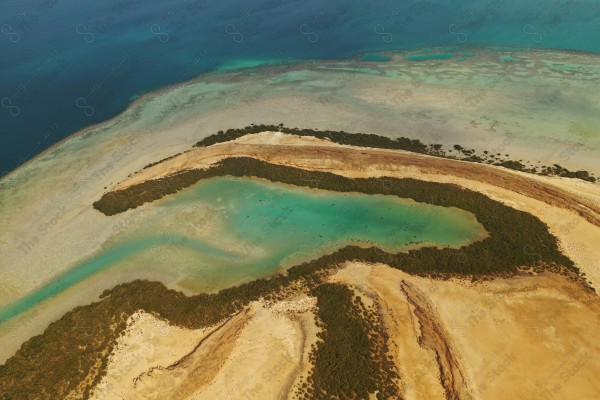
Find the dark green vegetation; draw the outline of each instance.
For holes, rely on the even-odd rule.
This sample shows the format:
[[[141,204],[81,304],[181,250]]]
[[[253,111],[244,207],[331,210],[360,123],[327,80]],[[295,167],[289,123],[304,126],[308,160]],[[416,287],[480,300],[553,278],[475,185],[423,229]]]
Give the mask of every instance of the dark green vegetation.
[[[0,399],[61,399],[73,391],[81,393],[83,398],[88,398],[91,388],[98,383],[105,372],[108,357],[124,327],[128,316],[141,309],[166,319],[177,325],[192,328],[213,324],[239,311],[251,301],[261,297],[276,298],[295,284],[315,288],[322,282],[319,275],[347,260],[360,260],[384,263],[411,273],[439,277],[459,274],[477,279],[492,275],[517,273],[519,267],[554,268],[573,275],[577,272],[571,260],[560,253],[555,239],[539,219],[527,213],[515,210],[478,193],[449,184],[390,178],[351,179],[329,173],[309,171],[271,164],[250,158],[230,158],[207,170],[188,171],[159,180],[147,182],[121,191],[106,194],[93,206],[108,215],[119,213],[190,186],[200,179],[224,175],[257,177],[284,183],[343,192],[358,192],[399,196],[446,207],[456,207],[473,213],[489,233],[488,238],[458,249],[428,247],[392,255],[374,247],[368,248],[349,246],[330,254],[291,268],[288,272],[223,290],[216,294],[201,294],[190,297],[168,289],[158,282],[138,281],[120,285],[104,293],[100,301],[83,307],[77,307],[49,326],[44,333],[27,341],[16,354],[0,367]],[[371,344],[371,356],[361,364],[369,366],[361,374],[370,374],[377,364],[376,376],[350,375],[352,381],[333,381],[324,367],[316,368],[311,376],[316,398],[322,387],[327,393],[346,393],[352,389],[361,397],[366,389],[377,387],[384,397],[391,393],[394,377],[385,357],[385,343],[380,341],[375,347]],[[362,341],[360,331],[366,332],[366,328],[357,322],[355,313],[346,308],[338,317],[352,322],[357,337],[347,340]],[[342,326],[330,318],[333,312],[326,304],[320,316],[332,336]],[[347,296],[337,289],[315,289],[315,294],[325,301],[330,298]],[[319,347],[315,352],[315,362],[328,365],[332,349]],[[351,374],[359,374],[355,368]]]
[[[503,159],[500,154],[493,155],[486,151],[479,155],[475,154],[475,149],[467,149],[459,145],[453,145],[456,156],[449,154],[454,151],[444,152],[442,144],[434,144],[426,145],[419,140],[402,137],[394,139],[374,134],[356,133],[350,133],[343,131],[320,130],[291,128],[286,127],[282,124],[277,125],[253,124],[239,129],[229,129],[209,136],[196,143],[194,147],[204,147],[233,140],[246,135],[269,131],[279,131],[285,133],[302,136],[310,136],[322,139],[326,139],[336,143],[356,146],[400,150],[465,161],[490,164],[521,171],[541,175],[555,175],[570,178],[575,178],[595,182],[596,178],[587,171],[571,171],[557,164],[551,166],[529,167],[520,162],[508,159],[509,155],[505,154]]]
[[[158,161],[152,162],[144,166],[142,169],[146,169],[159,164],[165,161],[169,160],[178,156],[182,154],[183,153],[177,153],[162,159]]]
[[[299,394],[299,398],[314,399],[369,399],[369,394],[377,393],[377,399],[389,399],[398,398],[398,382],[399,376],[392,358],[388,355],[387,334],[383,329],[376,312],[367,309],[359,297],[355,297],[352,290],[342,284],[323,284],[311,290],[311,294],[317,298],[318,324],[323,330],[318,335],[320,341],[311,354],[313,369],[307,380],[307,386]]]
[[[349,133],[342,131],[322,131],[310,129],[287,128],[281,124],[279,126],[262,124],[260,125],[251,125],[241,129],[230,129],[207,137],[197,143],[194,147],[205,147],[217,143],[227,142],[249,134],[253,134],[268,131],[275,131],[302,136],[308,136],[331,140],[336,143],[365,147],[370,147],[403,150],[426,154],[430,153],[430,147],[415,139],[402,138],[394,139],[373,134],[357,133]]]
[[[411,151],[417,153],[429,154],[435,152],[433,148],[422,143],[417,139],[410,139],[403,137],[396,139],[391,139],[387,137],[365,133],[349,133],[342,131],[320,131],[309,129],[287,128],[283,124],[275,125],[250,125],[241,129],[229,129],[207,137],[195,144],[194,147],[204,147],[219,143],[227,142],[241,137],[247,135],[268,131],[277,131],[294,135],[315,137],[321,139],[326,139],[336,143],[365,147],[374,147],[382,149],[390,149]]]

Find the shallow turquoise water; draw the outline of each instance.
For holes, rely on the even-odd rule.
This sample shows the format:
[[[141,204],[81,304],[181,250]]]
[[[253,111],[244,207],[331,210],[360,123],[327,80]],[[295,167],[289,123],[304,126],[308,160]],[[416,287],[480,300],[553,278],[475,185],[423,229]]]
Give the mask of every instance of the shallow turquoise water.
[[[153,229],[138,229],[112,241],[110,246],[92,258],[76,266],[35,292],[0,310],[0,320],[7,320],[64,290],[89,278],[100,271],[116,268],[135,257],[145,256],[149,260],[156,257],[152,251],[158,247],[190,255],[193,265],[204,269],[203,279],[218,282],[236,282],[264,276],[350,244],[375,245],[391,252],[415,245],[428,243],[452,246],[466,244],[480,237],[483,229],[472,215],[460,210],[421,204],[391,196],[370,195],[312,190],[254,179],[236,179],[223,177],[207,180],[154,204],[167,214],[196,205],[211,206],[212,219],[219,221],[219,231],[211,234],[211,240],[177,234],[169,231],[167,222],[146,221],[146,227],[152,225]],[[234,248],[226,244],[224,238],[233,239],[239,245]],[[167,263],[162,268],[177,268]],[[212,266],[203,267],[206,261]]]

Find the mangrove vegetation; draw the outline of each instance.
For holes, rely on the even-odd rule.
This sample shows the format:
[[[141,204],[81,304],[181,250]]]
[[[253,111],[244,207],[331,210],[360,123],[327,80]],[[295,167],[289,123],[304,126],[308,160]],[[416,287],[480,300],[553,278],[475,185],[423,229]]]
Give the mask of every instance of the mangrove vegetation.
[[[336,143],[355,146],[409,151],[422,154],[471,162],[490,164],[524,172],[545,176],[552,175],[570,178],[574,178],[592,182],[596,182],[596,178],[586,170],[571,171],[559,164],[536,166],[523,164],[523,160],[511,160],[509,154],[503,154],[499,153],[493,154],[486,150],[481,154],[476,154],[475,149],[467,149],[457,144],[451,149],[446,152],[441,144],[426,144],[417,139],[402,137],[394,139],[381,135],[361,133],[350,133],[343,131],[321,130],[292,128],[282,125],[252,124],[243,128],[220,131],[197,142],[193,147],[204,147],[233,140],[246,135],[259,133],[267,131],[278,131],[284,133],[301,136],[309,136],[332,141]]]

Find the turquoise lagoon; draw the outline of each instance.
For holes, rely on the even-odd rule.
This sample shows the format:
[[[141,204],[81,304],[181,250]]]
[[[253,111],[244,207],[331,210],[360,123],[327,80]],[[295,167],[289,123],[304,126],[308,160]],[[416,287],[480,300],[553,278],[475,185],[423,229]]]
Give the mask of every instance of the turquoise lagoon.
[[[222,177],[206,180],[178,193],[147,206],[160,211],[126,232],[115,237],[95,256],[74,266],[65,273],[37,290],[0,310],[0,321],[9,319],[56,295],[66,289],[120,268],[142,271],[146,268],[165,269],[178,274],[179,280],[199,291],[210,291],[274,273],[348,245],[376,246],[388,252],[395,252],[422,245],[460,246],[482,238],[485,232],[473,215],[461,210],[430,205],[390,196],[332,192],[275,183],[258,179]],[[194,209],[204,210],[199,219],[191,217]]]

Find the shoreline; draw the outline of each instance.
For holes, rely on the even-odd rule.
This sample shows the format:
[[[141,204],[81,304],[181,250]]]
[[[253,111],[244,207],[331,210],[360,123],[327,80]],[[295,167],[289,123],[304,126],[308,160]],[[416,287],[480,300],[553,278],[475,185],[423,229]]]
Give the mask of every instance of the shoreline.
[[[367,54],[392,54],[417,52],[423,49],[459,49],[455,46],[418,46],[407,48],[399,48],[391,50],[382,50],[366,51],[358,53],[349,58],[337,59],[322,58],[312,59],[285,60],[280,63],[267,63],[256,66],[240,67],[235,69],[223,70],[215,69],[201,73],[183,82],[173,83],[142,94],[131,102],[120,112],[100,122],[87,126],[69,134],[57,142],[4,175],[0,176],[0,186],[13,175],[17,172],[25,168],[38,159],[55,150],[67,141],[105,126],[112,121],[120,119],[133,109],[140,106],[149,99],[155,98],[165,93],[200,82],[204,78],[229,74],[235,74],[247,70],[267,69],[284,65],[312,65],[315,61],[336,63],[341,61],[348,62],[375,63],[371,61],[364,61],[359,58]],[[505,52],[547,51],[551,53],[559,53],[581,55],[600,58],[600,53],[588,51],[525,46],[509,46],[510,50],[499,50],[498,53]],[[495,47],[502,48],[506,46],[495,44],[473,44],[463,47],[467,50],[482,50]],[[379,63],[386,64],[393,60]],[[423,61],[412,61],[418,63]]]

